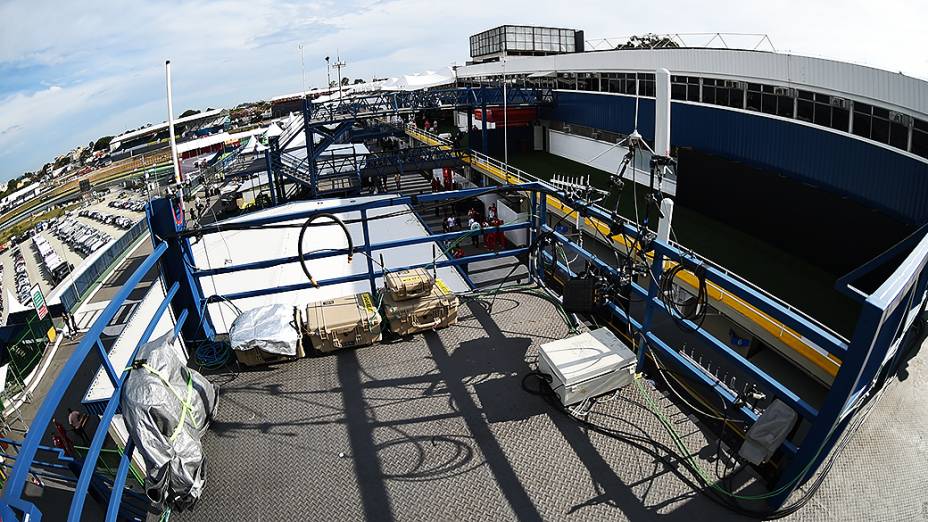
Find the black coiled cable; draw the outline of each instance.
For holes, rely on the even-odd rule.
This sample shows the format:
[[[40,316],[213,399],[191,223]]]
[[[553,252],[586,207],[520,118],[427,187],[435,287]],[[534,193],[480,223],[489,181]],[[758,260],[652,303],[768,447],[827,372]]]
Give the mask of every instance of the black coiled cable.
[[[695,308],[688,312],[681,308],[687,301],[678,301],[673,297],[674,291],[674,283],[678,274],[686,269],[683,263],[679,263],[665,271],[660,280],[659,289],[659,297],[670,315],[682,330],[692,333],[700,329],[708,311],[708,296],[705,265],[699,265],[692,271],[698,280]],[[689,321],[696,326],[689,325],[684,321]]]
[[[319,218],[328,218],[341,227],[348,242],[348,262],[350,263],[352,259],[354,250],[353,243],[349,230],[343,221],[335,215],[330,213],[321,213],[312,216],[307,219],[301,227],[298,242],[298,251],[300,264],[304,273],[312,285],[318,288],[318,284],[309,271],[304,256],[304,250],[303,246],[305,234],[312,223]]]

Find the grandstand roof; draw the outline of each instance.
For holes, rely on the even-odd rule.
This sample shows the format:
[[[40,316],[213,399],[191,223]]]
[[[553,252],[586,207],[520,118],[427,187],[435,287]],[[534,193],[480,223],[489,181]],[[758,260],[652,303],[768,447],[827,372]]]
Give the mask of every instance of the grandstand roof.
[[[142,136],[162,130],[167,128],[167,122],[162,122],[138,130],[125,133],[112,139],[113,144],[121,143],[124,141]],[[224,109],[221,108],[202,112],[182,118],[175,119],[175,125],[217,116],[221,114]]]

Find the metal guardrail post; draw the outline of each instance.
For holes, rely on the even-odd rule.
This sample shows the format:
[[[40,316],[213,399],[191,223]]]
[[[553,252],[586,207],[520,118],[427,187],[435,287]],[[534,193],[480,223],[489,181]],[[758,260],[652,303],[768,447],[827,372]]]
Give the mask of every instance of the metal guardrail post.
[[[176,282],[180,284],[180,289],[176,297],[172,302],[173,317],[179,317],[184,309],[191,315],[191,320],[187,321],[182,330],[186,342],[213,340],[215,332],[203,294],[203,290],[199,279],[193,276],[192,272],[196,264],[193,256],[189,239],[176,234],[186,229],[185,217],[170,198],[160,198],[152,201],[147,208],[153,239],[160,238],[167,244],[167,250],[161,262],[161,272],[164,284],[168,286]]]
[[[275,174],[272,164],[271,155],[271,150],[265,150],[265,161],[272,201],[272,206],[277,206],[278,201]]]
[[[367,269],[370,287],[370,292],[373,299],[376,295],[376,279],[374,270],[368,219],[367,210],[362,208],[361,213],[361,218],[365,255],[367,263]]]
[[[539,215],[539,197],[536,191],[530,192],[529,221],[530,225],[529,230],[528,246],[535,246],[536,239],[540,231],[541,224],[538,219]],[[534,283],[536,276],[536,270],[533,269],[538,266],[538,254],[534,254],[529,250],[528,268],[530,281]],[[544,199],[543,195],[540,199]]]

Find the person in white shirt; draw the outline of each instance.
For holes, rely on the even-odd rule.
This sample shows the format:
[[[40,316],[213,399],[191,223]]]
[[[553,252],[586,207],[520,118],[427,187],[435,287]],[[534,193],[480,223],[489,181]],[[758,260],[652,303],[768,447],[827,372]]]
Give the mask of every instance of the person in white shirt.
[[[472,218],[469,221],[469,228],[472,234],[472,243],[474,247],[479,247],[479,237],[481,229],[481,224]]]

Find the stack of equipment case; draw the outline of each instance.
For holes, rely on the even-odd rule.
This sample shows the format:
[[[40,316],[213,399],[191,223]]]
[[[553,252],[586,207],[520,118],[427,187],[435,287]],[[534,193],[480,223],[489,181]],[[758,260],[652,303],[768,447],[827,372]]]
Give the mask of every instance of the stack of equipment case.
[[[299,318],[301,332],[310,340],[313,347],[320,352],[327,353],[344,348],[366,346],[381,340],[381,317],[368,292],[355,295],[307,304],[305,315]]]
[[[430,294],[434,285],[435,279],[425,268],[416,268],[394,272],[390,272],[385,275],[385,285],[386,295],[393,298],[394,301],[401,301],[426,296]]]
[[[384,313],[391,329],[394,333],[403,336],[426,330],[445,327],[456,323],[458,302],[457,296],[439,279],[434,278],[425,269],[419,268],[388,274],[385,278]]]

